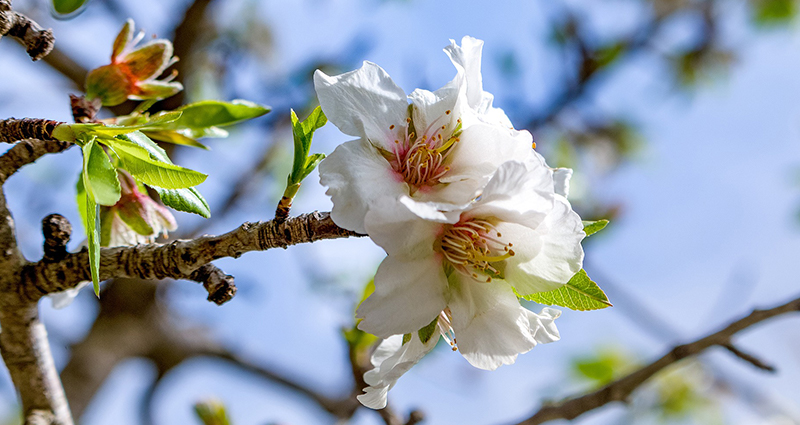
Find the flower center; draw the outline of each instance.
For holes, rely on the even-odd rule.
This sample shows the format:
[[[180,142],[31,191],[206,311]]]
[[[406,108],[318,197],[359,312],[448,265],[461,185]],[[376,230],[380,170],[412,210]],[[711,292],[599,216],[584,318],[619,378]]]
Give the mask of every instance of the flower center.
[[[458,141],[461,128],[461,120],[459,119],[455,128],[449,135],[443,135],[448,127],[437,123],[451,113],[448,109],[445,114],[433,123],[419,135],[415,131],[411,119],[407,118],[405,136],[400,140],[395,140],[393,150],[388,158],[394,170],[402,176],[403,180],[415,190],[425,186],[432,186],[439,183],[439,180],[451,169],[444,163]],[[389,130],[395,129],[393,124]]]
[[[481,276],[485,276],[487,282],[491,282],[492,278],[502,278],[502,271],[498,269],[498,263],[516,254],[511,248],[514,244],[503,242],[501,233],[497,231],[494,225],[488,221],[480,219],[472,219],[467,221],[460,221],[455,224],[445,226],[439,245],[440,249],[446,260],[450,262],[456,270],[477,279]]]

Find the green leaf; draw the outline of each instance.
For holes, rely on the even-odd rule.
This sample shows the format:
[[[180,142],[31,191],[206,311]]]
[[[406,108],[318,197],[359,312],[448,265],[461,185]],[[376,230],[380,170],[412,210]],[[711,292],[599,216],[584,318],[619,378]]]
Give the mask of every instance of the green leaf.
[[[158,187],[153,187],[158,193],[163,203],[167,206],[179,211],[194,213],[206,218],[210,218],[210,209],[206,201],[198,191],[193,187],[181,189],[165,189]]]
[[[418,331],[418,335],[422,343],[425,344],[428,342],[435,333],[438,322],[438,317],[437,317],[428,325],[427,325]]]
[[[258,117],[270,112],[270,108],[265,106],[244,100],[235,100],[230,102],[226,102],[211,100],[207,100],[190,104],[183,106],[178,109],[182,114],[179,119],[161,128],[175,130],[186,129],[201,130],[209,127],[226,126]]]
[[[201,173],[172,164],[165,152],[141,132],[136,132],[126,135],[120,135],[115,138],[101,140],[107,145],[111,147],[120,159],[122,167],[143,183],[167,189],[181,189],[195,186],[203,182],[207,176]]]
[[[188,146],[209,150],[209,148],[195,139],[184,135],[173,130],[161,130],[157,131],[144,131],[143,133],[148,137],[152,139],[164,142]]]
[[[70,16],[56,16],[60,18],[64,18],[71,17],[75,13],[79,11],[86,4],[88,0],[53,0],[52,4],[55,11],[58,15],[72,15]]]
[[[94,290],[96,295],[99,296],[99,271],[100,249],[100,230],[98,227],[99,220],[97,220],[98,214],[98,207],[90,193],[84,189],[88,184],[88,176],[84,169],[81,173],[77,186],[77,202],[78,208],[86,234],[91,276]]]
[[[608,225],[609,221],[604,219],[600,220],[594,221],[583,221],[584,231],[586,234],[586,236],[590,236],[599,231],[604,229]]]
[[[121,194],[121,190],[116,170],[102,147],[95,140],[91,140],[83,146],[85,182],[84,181],[86,191],[91,195],[95,202],[101,205],[112,206],[120,199]]]
[[[528,300],[547,305],[554,305],[568,308],[573,310],[584,311],[601,309],[612,306],[604,292],[600,289],[598,285],[589,278],[585,270],[581,269],[578,273],[571,278],[567,283],[560,288],[552,291],[538,293],[527,295],[523,297]]]
[[[137,179],[150,186],[159,187],[167,189],[181,189],[193,187],[201,183],[206,179],[207,175],[172,164],[161,162],[150,158],[140,157],[131,152],[120,149],[114,149],[120,158],[122,167]]]
[[[780,25],[790,22],[797,13],[797,5],[795,0],[756,0],[754,3],[754,19],[756,24],[764,26]]]
[[[289,177],[289,185],[300,183],[309,174],[324,157],[324,155],[318,154],[308,156],[314,132],[323,126],[327,123],[327,119],[319,106],[311,112],[306,120],[300,122],[295,112],[291,109],[291,117],[294,147],[294,155],[292,172]]]

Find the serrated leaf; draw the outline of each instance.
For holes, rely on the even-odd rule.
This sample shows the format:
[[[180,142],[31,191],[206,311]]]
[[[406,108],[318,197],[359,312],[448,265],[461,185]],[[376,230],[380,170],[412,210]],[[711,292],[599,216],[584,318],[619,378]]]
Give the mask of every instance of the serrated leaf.
[[[174,144],[194,147],[209,150],[208,147],[194,139],[172,130],[161,130],[157,131],[144,131],[143,133],[151,139]]]
[[[210,100],[189,104],[176,109],[182,113],[179,119],[161,128],[177,130],[184,129],[200,130],[211,127],[227,126],[258,117],[270,112],[270,108],[268,107],[244,100],[236,100],[229,102]]]
[[[567,283],[560,288],[552,291],[538,293],[527,295],[523,297],[528,300],[547,305],[554,305],[580,311],[586,311],[606,308],[612,305],[605,294],[599,286],[589,278],[585,270],[582,269],[571,278]]]
[[[586,236],[590,236],[599,231],[602,230],[608,225],[609,221],[605,219],[594,221],[583,221],[584,231],[586,234]]]
[[[102,147],[95,140],[91,140],[82,147],[84,159],[85,187],[86,191],[90,194],[96,203],[101,205],[112,206],[120,199],[121,194],[121,190],[116,170]]]
[[[121,149],[115,149],[121,161],[122,168],[126,170],[137,179],[150,186],[158,187],[168,189],[181,189],[193,187],[201,183],[206,179],[207,175],[202,173],[175,165],[162,162],[152,159],[139,157]]]
[[[438,316],[429,324],[422,328],[418,330],[418,335],[422,343],[425,344],[429,341],[434,334],[438,323]]]
[[[86,173],[82,170],[77,186],[77,195],[76,197],[78,208],[86,234],[91,276],[94,290],[96,295],[99,296],[99,271],[100,249],[100,231],[97,218],[98,214],[98,207],[90,193],[85,190],[88,178]]]
[[[197,214],[205,218],[210,218],[210,209],[206,201],[198,191],[193,187],[182,189],[165,189],[158,187],[152,187],[159,195],[163,203],[167,206],[179,211],[187,212]]]
[[[121,167],[129,172],[140,181],[151,186],[156,186],[167,189],[181,189],[195,186],[203,182],[207,176],[202,173],[172,164],[165,152],[142,133],[137,131],[126,135],[120,135],[112,139],[103,139],[102,142],[112,148],[119,158],[121,163]]]

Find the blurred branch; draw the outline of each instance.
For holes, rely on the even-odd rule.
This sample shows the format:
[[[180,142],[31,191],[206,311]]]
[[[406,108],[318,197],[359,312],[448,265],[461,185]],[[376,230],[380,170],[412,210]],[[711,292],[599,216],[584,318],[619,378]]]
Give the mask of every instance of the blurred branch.
[[[61,50],[57,48],[53,48],[49,55],[44,58],[44,62],[57,71],[69,79],[78,90],[83,88],[88,71],[69,56]]]
[[[800,311],[800,297],[789,302],[766,310],[755,310],[747,316],[733,322],[723,329],[693,342],[674,347],[664,356],[652,363],[594,392],[578,397],[569,398],[563,401],[543,406],[537,413],[517,425],[534,425],[557,419],[565,419],[572,420],[583,414],[612,402],[624,402],[630,394],[651,377],[666,367],[683,359],[700,353],[714,345],[723,346],[730,345],[731,338],[737,333],[765,320],[787,313]]]
[[[72,143],[55,140],[48,140],[26,139],[18,142],[4,154],[0,158],[0,185],[22,167],[35,161],[46,154],[62,152],[72,146]]]
[[[52,50],[55,40],[51,29],[44,30],[37,23],[26,16],[12,10],[11,5],[11,0],[0,0],[0,37],[8,35],[15,38],[26,47],[26,51],[33,61],[36,61],[43,58]]]

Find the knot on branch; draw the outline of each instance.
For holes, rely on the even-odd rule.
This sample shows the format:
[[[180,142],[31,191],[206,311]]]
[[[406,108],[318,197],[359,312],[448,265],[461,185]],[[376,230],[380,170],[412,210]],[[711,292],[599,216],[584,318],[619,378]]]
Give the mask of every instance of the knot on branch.
[[[67,253],[66,246],[71,237],[72,227],[69,221],[64,217],[58,214],[51,214],[42,219],[42,231],[44,238],[44,254],[43,261],[54,262],[60,261],[66,257]]]
[[[90,101],[83,96],[78,96],[71,94],[69,94],[72,114],[76,123],[88,123],[96,121],[96,115],[102,106],[102,102],[100,98],[96,98]]]
[[[214,265],[209,263],[196,270],[190,275],[190,279],[202,283],[208,294],[207,300],[213,302],[218,305],[221,305],[233,298],[237,291],[234,281],[234,277],[226,274]]]
[[[55,39],[51,29],[45,30],[34,21],[26,16],[11,10],[9,1],[0,2],[0,37],[4,35],[12,36],[17,39],[26,47],[26,51],[33,61],[37,61],[50,53],[54,46]]]

